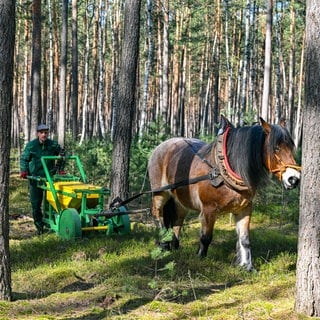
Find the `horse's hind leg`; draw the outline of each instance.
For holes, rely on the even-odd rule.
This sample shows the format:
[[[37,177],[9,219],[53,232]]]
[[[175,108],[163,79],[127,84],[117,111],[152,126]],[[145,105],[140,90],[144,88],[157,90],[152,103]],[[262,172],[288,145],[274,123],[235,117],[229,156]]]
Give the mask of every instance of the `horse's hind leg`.
[[[160,192],[162,193],[157,193],[153,194],[152,201],[152,209],[151,209],[153,217],[156,219],[157,227],[162,228],[166,225],[165,224],[163,217],[163,209],[165,205],[170,198],[170,196],[165,192]]]
[[[237,214],[233,216],[235,216],[237,236],[238,236],[237,245],[237,263],[249,271],[252,271],[254,268],[252,263],[250,243],[249,235],[249,231],[252,208],[248,207],[242,214]]]
[[[165,216],[166,214],[170,215],[170,227],[172,227],[174,233],[172,241],[172,248],[174,249],[178,249],[180,245],[180,242],[179,244],[181,230],[186,216],[188,212],[188,210],[182,206],[179,202],[174,201],[174,199],[172,199],[174,202],[174,208],[169,212],[164,212]]]
[[[208,248],[212,240],[213,228],[214,228],[215,220],[215,215],[212,213],[207,213],[203,211],[200,216],[201,218],[201,226],[200,239],[200,243],[199,248],[197,254],[201,257],[206,257],[207,255]]]
[[[166,193],[160,193],[153,196],[153,203],[152,212],[155,217],[157,221],[158,227],[163,230],[167,230],[172,228],[173,232],[171,239],[160,239],[160,246],[164,249],[168,250],[173,249],[179,249],[179,239],[181,230],[185,217],[187,213],[185,209],[178,203],[174,199],[170,194]],[[166,238],[166,235],[163,237]]]
[[[168,211],[172,206],[172,202],[173,200],[170,195],[166,192],[162,192],[160,193],[156,193],[153,195],[152,202],[152,213],[156,220],[157,227],[161,230],[166,230],[169,228],[169,224],[170,224]],[[171,248],[171,241],[164,240],[162,239],[166,237],[166,235],[161,235],[161,238],[159,242],[159,246],[163,249],[166,250],[170,250]]]

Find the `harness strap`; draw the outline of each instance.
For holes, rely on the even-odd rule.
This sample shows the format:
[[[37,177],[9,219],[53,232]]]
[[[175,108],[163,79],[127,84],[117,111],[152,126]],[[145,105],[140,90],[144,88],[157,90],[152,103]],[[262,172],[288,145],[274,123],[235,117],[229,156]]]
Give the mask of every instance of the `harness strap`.
[[[116,209],[122,206],[145,194],[155,193],[164,191],[169,190],[177,189],[177,188],[188,185],[197,183],[201,181],[207,180],[211,180],[214,174],[216,173],[210,172],[209,174],[200,176],[195,178],[187,179],[182,180],[175,183],[169,184],[159,188],[142,192],[136,194],[131,197],[126,199],[127,200],[123,200],[119,197],[115,198],[111,203],[110,205],[110,209]]]
[[[206,159],[202,157],[194,147],[189,141],[188,139],[184,139],[184,140],[189,146],[192,150],[194,154],[200,158],[202,162],[207,164],[211,169],[212,169],[216,168]]]
[[[220,171],[221,175],[226,183],[232,188],[239,191],[245,191],[249,190],[248,186],[244,182],[240,176],[235,172],[232,169],[229,163],[227,152],[227,140],[229,132],[232,127],[228,126],[223,134],[219,135],[216,140],[216,149],[214,155],[217,164]]]
[[[279,168],[273,169],[268,169],[270,173],[275,173],[280,172],[281,176],[285,172],[287,168],[291,168],[297,170],[297,171],[301,171],[301,166],[289,164],[285,164],[277,154],[274,155],[276,159],[280,164],[281,166]],[[268,160],[268,165],[270,168],[270,165],[271,161],[269,157]]]
[[[242,179],[231,169],[227,156],[226,144],[229,131],[231,127],[227,127],[223,134],[219,135],[217,139],[216,146],[214,153],[214,157],[216,165],[212,165],[207,159],[201,157],[191,143],[185,138],[185,141],[191,148],[195,155],[196,155],[200,158],[202,162],[207,164],[211,169],[210,173],[197,177],[189,179],[185,179],[174,183],[163,186],[159,188],[142,192],[136,194],[131,197],[124,200],[118,197],[113,200],[110,205],[110,209],[115,209],[128,203],[145,194],[155,193],[170,190],[176,189],[180,187],[197,183],[206,180],[210,180],[212,185],[215,187],[219,187],[221,184],[226,183],[231,187],[237,190],[243,191],[249,189],[244,183]]]

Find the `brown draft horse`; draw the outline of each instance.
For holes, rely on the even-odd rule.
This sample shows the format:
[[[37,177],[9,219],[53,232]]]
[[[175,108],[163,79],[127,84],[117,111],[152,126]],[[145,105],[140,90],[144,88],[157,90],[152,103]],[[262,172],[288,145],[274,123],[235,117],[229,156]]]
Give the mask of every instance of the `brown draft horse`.
[[[253,269],[249,237],[249,227],[251,214],[253,209],[252,202],[258,187],[269,180],[269,173],[273,173],[282,183],[286,189],[292,189],[298,185],[300,178],[300,168],[296,163],[293,156],[294,143],[285,127],[281,125],[271,125],[261,118],[261,125],[256,125],[236,128],[222,115],[217,139],[208,145],[198,139],[172,138],[160,144],[155,149],[149,160],[148,170],[152,192],[152,212],[162,228],[172,228],[174,232],[174,238],[170,243],[166,243],[166,249],[179,248],[179,236],[185,217],[189,211],[195,211],[200,213],[201,226],[200,243],[198,255],[204,258],[207,254],[208,247],[211,242],[214,225],[218,215],[232,212],[235,218],[237,237],[237,263],[249,271]]]

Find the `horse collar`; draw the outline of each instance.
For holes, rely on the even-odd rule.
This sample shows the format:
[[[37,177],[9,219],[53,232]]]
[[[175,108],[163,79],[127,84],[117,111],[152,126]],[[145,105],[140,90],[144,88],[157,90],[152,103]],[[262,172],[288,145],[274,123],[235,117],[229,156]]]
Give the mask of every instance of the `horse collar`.
[[[224,132],[218,136],[216,142],[215,155],[215,159],[221,174],[227,184],[228,184],[236,190],[245,191],[249,190],[248,186],[244,182],[242,178],[235,172],[233,170],[230,165],[227,154],[227,141],[229,132],[231,128],[229,125]]]

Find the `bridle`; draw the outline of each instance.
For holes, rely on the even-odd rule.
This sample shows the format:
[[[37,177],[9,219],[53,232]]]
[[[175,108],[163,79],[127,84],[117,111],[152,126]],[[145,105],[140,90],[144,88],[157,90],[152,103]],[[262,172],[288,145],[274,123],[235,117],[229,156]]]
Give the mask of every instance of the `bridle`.
[[[296,165],[292,164],[288,164],[284,163],[282,159],[276,154],[274,154],[274,156],[279,164],[280,164],[280,167],[273,169],[271,169],[271,155],[268,156],[267,161],[267,167],[269,171],[269,172],[274,174],[278,173],[280,174],[280,178],[282,178],[283,173],[289,168],[295,169],[296,170],[300,172],[301,170],[301,166]]]

